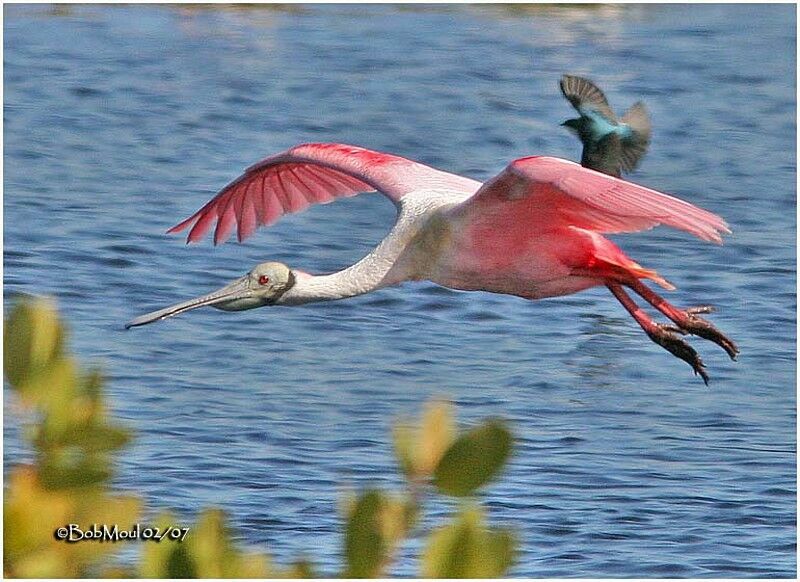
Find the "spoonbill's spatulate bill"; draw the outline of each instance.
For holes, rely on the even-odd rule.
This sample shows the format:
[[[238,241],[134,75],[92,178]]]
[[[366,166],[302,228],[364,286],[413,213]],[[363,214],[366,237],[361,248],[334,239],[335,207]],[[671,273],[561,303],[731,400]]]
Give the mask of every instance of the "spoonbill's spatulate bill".
[[[603,92],[589,80],[578,76],[564,75],[560,82],[560,88],[563,95],[580,114],[580,118],[570,119],[561,124],[577,134],[583,145],[581,165],[619,178],[622,171],[629,172],[634,170],[646,152],[650,141],[651,127],[649,116],[643,103],[637,102],[618,120],[609,105]]]
[[[485,184],[445,172],[400,157],[343,144],[303,144],[255,164],[190,217],[169,230],[176,233],[189,227],[188,242],[196,242],[214,226],[214,244],[226,241],[235,227],[240,241],[252,234],[259,225],[269,225],[285,214],[302,210],[311,205],[376,189],[388,197],[398,209],[396,225],[376,248],[355,264],[334,274],[312,275],[276,262],[261,263],[241,278],[215,292],[133,319],[126,327],[139,326],[203,306],[235,311],[270,305],[292,305],[347,298],[411,280],[427,280],[454,289],[487,291],[534,299],[571,294],[595,286],[606,286],[654,342],[691,365],[707,384],[708,376],[699,355],[680,335],[691,334],[716,342],[734,360],[739,348],[699,314],[709,313],[710,307],[678,309],[641,282],[646,278],[667,289],[675,288],[654,271],[637,265],[603,234],[645,230],[661,224],[686,231],[706,241],[721,243],[721,233],[730,233],[722,218],[676,198],[554,157],[527,157],[516,160]],[[669,325],[656,323],[636,304],[625,288],[630,289],[673,322]]]

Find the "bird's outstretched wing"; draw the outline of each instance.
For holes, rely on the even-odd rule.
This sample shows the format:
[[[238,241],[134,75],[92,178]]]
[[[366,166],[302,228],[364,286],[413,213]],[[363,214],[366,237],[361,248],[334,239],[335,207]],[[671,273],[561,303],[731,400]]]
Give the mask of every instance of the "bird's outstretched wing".
[[[197,242],[209,231],[215,221],[214,244],[224,243],[236,225],[239,242],[251,235],[259,225],[270,225],[285,214],[301,211],[313,204],[324,204],[339,198],[376,190],[384,194],[396,204],[409,192],[426,188],[444,188],[473,193],[481,184],[467,178],[444,172],[404,158],[355,146],[340,144],[311,143],[299,145],[258,162],[229,184],[192,216],[168,230],[169,234],[179,232],[192,225],[186,242]]]
[[[650,142],[651,136],[651,125],[649,116],[647,110],[642,102],[637,102],[624,114],[620,121],[630,127],[631,131],[631,135],[622,141],[621,158],[621,167],[626,172],[630,172],[634,170],[646,152]]]
[[[704,240],[722,244],[721,233],[730,233],[727,224],[719,216],[673,197],[581,166],[571,161],[548,157],[526,157],[512,162],[501,173],[484,184],[477,193],[450,211],[456,216],[465,217],[468,223],[479,223],[487,228],[494,224],[498,228],[523,221],[530,225],[532,236],[536,233],[572,226],[605,233],[631,232],[649,229],[660,224],[689,232]]]
[[[572,105],[577,111],[583,115],[587,115],[587,110],[596,111],[611,122],[616,122],[616,117],[609,105],[605,96],[602,91],[593,83],[589,80],[581,77],[569,75],[563,75],[560,81],[560,88],[564,96]]]

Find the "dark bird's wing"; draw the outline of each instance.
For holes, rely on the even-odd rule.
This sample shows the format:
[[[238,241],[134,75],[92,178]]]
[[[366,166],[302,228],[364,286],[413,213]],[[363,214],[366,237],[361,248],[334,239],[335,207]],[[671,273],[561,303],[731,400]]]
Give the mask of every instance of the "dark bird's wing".
[[[622,140],[621,155],[621,160],[622,168],[625,172],[629,172],[635,169],[646,152],[650,142],[651,134],[651,124],[647,110],[642,102],[636,102],[624,115],[620,121],[630,127],[632,131],[632,135]]]
[[[616,122],[616,118],[607,101],[602,91],[593,83],[589,80],[581,77],[569,75],[563,75],[560,81],[560,88],[564,96],[580,114],[586,114],[587,109],[597,112],[607,119],[612,122]]]
[[[597,142],[586,142],[584,146],[581,162],[581,166],[616,177],[621,177],[621,167],[623,167],[623,159],[624,149],[623,142],[617,133],[610,133]]]

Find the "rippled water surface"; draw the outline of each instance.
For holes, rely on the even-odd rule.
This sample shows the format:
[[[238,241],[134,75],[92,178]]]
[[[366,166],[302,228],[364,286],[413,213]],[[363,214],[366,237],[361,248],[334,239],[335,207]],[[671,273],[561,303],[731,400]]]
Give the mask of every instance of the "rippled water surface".
[[[4,287],[7,307],[15,293],[54,294],[71,326],[72,345],[81,358],[107,369],[111,407],[138,435],[119,466],[118,486],[143,492],[150,508],[173,507],[187,524],[201,506],[220,505],[229,512],[243,541],[286,561],[303,552],[331,573],[341,550],[336,498],[345,484],[398,487],[387,431],[398,413],[415,413],[431,395],[449,395],[467,424],[492,414],[509,419],[519,440],[509,469],[485,494],[491,520],[517,528],[523,546],[514,576],[795,576],[795,284],[795,10],[794,6],[646,6],[518,10],[476,8],[308,7],[292,11],[87,6],[55,11],[47,7],[9,5],[5,7]],[[360,258],[387,232],[395,211],[380,195],[363,195],[289,217],[242,244],[187,246],[163,233],[254,160],[302,141],[341,141],[386,150],[484,180],[516,157],[541,153],[577,159],[578,145],[558,124],[572,113],[556,86],[565,71],[596,78],[619,112],[641,97],[651,110],[655,130],[651,150],[633,179],[722,213],[735,231],[720,248],[665,229],[615,238],[640,264],[657,269],[680,288],[669,297],[681,305],[710,303],[720,307],[713,320],[741,344],[742,356],[735,364],[715,345],[695,340],[713,379],[708,388],[681,362],[653,344],[603,288],[535,303],[500,295],[455,292],[420,282],[337,303],[226,313],[208,309],[127,333],[121,325],[135,315],[212,289],[269,258],[312,272],[333,271]],[[5,458],[7,465],[29,458],[6,393]],[[417,572],[412,542],[394,571],[404,576]],[[435,501],[427,509],[441,518],[451,510]]]

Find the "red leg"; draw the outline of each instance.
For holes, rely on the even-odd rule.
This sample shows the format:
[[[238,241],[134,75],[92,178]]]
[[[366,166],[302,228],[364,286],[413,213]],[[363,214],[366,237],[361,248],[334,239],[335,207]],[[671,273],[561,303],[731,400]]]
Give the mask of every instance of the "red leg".
[[[712,312],[713,308],[709,306],[703,306],[682,310],[676,307],[654,292],[639,280],[634,280],[625,283],[649,303],[673,321],[680,330],[712,341],[724,349],[733,361],[735,360],[739,350],[735,343],[727,337],[708,321],[698,316],[698,314]]]
[[[697,352],[674,332],[683,333],[680,329],[674,327],[656,323],[641,309],[625,291],[619,283],[607,282],[606,284],[609,289],[648,335],[652,341],[663,347],[677,357],[685,361],[691,365],[695,373],[702,377],[707,386],[710,379],[705,371],[704,365]]]

